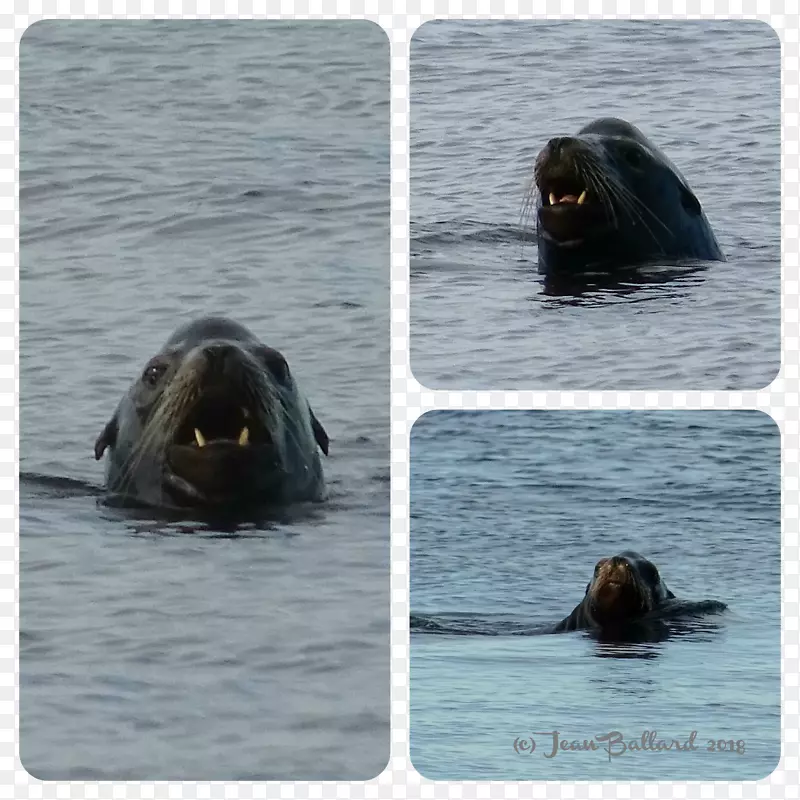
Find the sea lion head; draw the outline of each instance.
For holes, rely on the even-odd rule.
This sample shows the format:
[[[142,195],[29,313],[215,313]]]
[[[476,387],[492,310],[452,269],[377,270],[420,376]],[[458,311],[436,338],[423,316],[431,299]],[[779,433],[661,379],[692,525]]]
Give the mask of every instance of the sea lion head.
[[[296,499],[315,499],[322,493],[323,481],[317,446],[327,455],[328,437],[303,396],[282,353],[263,344],[243,326],[224,318],[204,318],[179,328],[147,363],[95,443],[95,456],[99,460],[108,447],[111,451],[107,468],[107,484],[110,492],[155,505],[226,506],[255,503],[278,503]]]
[[[593,264],[635,264],[666,258],[722,260],[722,255],[705,218],[700,203],[677,168],[634,126],[620,119],[604,118],[590,123],[573,136],[552,138],[536,158],[533,180],[526,201],[526,209],[537,207],[537,236],[546,262],[556,262],[560,254],[567,263]]]
[[[597,561],[592,579],[587,586],[585,600],[591,619],[600,626],[624,622],[650,613],[665,601],[675,597],[661,578],[655,564],[634,551],[626,551],[616,556]]]

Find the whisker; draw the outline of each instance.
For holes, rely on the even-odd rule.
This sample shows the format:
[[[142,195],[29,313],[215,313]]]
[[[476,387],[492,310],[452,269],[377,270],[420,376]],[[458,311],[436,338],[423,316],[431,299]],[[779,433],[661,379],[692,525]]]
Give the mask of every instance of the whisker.
[[[139,440],[128,458],[121,466],[122,477],[119,490],[124,495],[131,487],[137,471],[145,458],[149,456],[157,461],[165,459],[164,444],[159,448],[155,446],[164,429],[172,427],[177,419],[182,418],[196,397],[196,390],[193,385],[194,376],[179,374],[160,397],[156,408],[143,427]]]
[[[524,246],[527,240],[527,230],[534,211],[537,205],[536,195],[538,191],[536,172],[535,172],[528,181],[525,190],[520,211],[519,225],[522,233],[522,245],[524,251]]]

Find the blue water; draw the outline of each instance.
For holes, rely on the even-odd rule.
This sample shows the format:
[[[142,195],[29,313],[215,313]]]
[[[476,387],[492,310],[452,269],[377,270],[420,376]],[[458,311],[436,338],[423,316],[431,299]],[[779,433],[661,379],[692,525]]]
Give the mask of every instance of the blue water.
[[[780,42],[765,23],[750,21],[443,21],[427,22],[415,32],[411,45],[410,177],[411,257],[411,367],[418,380],[428,387],[454,389],[760,389],[776,377],[780,362]],[[663,266],[611,280],[597,277],[561,293],[548,292],[538,272],[535,237],[520,233],[520,210],[536,157],[551,137],[574,134],[587,123],[602,116],[620,116],[640,128],[680,169],[702,204],[728,261],[692,269]]]
[[[24,767],[46,779],[369,779],[384,769],[389,752],[389,50],[383,31],[368,23],[160,22],[44,22],[29,28],[22,41],[20,105],[21,287],[20,752]],[[233,531],[190,521],[180,523],[97,506],[104,468],[92,458],[93,443],[130,383],[179,323],[212,312],[232,316],[286,356],[291,369],[332,440],[325,468],[331,499],[322,506]]]
[[[426,414],[413,426],[411,444],[411,759],[418,771],[431,779],[656,779],[689,780],[760,779],[776,768],[780,755],[780,437],[776,424],[759,412],[441,412]],[[513,636],[506,632],[540,629],[565,617],[580,601],[597,559],[633,548],[651,559],[676,597],[688,600],[714,599],[728,604],[728,611],[702,619],[663,641],[629,644],[602,643],[583,632]],[[571,742],[618,730],[629,741],[656,730],[659,738],[685,740],[696,730],[697,751],[629,752],[609,758],[607,751],[562,751],[550,759],[553,730]],[[462,635],[418,633],[413,620],[421,616],[458,628]],[[708,740],[733,740],[733,752],[708,752]],[[465,635],[464,627],[494,635]]]

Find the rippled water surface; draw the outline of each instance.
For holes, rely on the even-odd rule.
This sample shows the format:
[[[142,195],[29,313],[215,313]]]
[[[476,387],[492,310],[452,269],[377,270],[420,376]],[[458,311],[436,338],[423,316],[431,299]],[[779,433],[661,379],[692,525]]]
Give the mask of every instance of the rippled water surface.
[[[411,43],[411,358],[414,375],[427,387],[456,389],[515,388],[762,388],[776,376],[780,361],[780,51],[778,38],[765,24],[750,22],[568,22],[436,21],[418,28]],[[619,116],[639,127],[681,170],[702,204],[728,261],[691,268],[654,268],[613,279],[597,277],[580,286],[547,290],[538,272],[535,237],[529,228],[526,242],[519,226],[521,207],[536,155],[552,137],[577,133],[586,123],[603,116]]]
[[[40,778],[371,778],[388,759],[389,656],[388,548],[389,414],[388,306],[389,208],[388,42],[378,27],[364,23],[47,23],[28,29],[21,46],[21,754],[24,765]],[[92,445],[125,389],[179,323],[211,311],[232,316],[282,352],[331,438],[331,455],[325,462],[331,500],[266,523],[230,530],[106,508],[97,503],[103,468],[92,459]]]
[[[767,416],[752,412],[432,412],[414,424],[411,447],[411,758],[420,773],[433,779],[760,779],[773,771],[780,757],[780,447],[778,428]],[[580,601],[597,559],[633,548],[653,560],[671,591],[684,600],[714,599],[728,604],[728,610],[693,620],[653,641],[624,644],[599,641],[583,632],[529,635],[564,618]],[[550,759],[554,730],[571,743],[618,730],[629,741],[655,730],[659,739],[686,741],[694,730],[697,750],[653,752],[562,751]],[[733,742],[733,750],[708,751],[709,740]]]

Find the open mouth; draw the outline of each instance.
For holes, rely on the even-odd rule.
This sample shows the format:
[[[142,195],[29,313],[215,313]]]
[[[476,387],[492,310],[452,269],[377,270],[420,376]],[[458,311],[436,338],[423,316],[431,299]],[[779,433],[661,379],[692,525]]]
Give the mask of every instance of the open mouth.
[[[255,415],[251,409],[235,400],[220,393],[207,393],[199,400],[189,413],[178,431],[173,443],[177,445],[205,448],[220,445],[236,445],[240,447],[269,443],[269,437],[266,431],[257,424]]]
[[[566,178],[562,177],[542,181],[540,188],[542,206],[576,205],[580,206],[587,202],[588,190],[577,178]]]
[[[220,391],[206,391],[190,410],[177,432],[167,451],[167,461],[164,477],[171,494],[181,503],[216,503],[251,495],[274,475],[277,481],[280,471],[274,443],[259,413],[238,398]]]
[[[563,247],[577,246],[592,235],[597,233],[606,225],[606,221],[602,203],[596,202],[589,190],[576,175],[559,174],[558,176],[542,176],[539,181],[540,205],[538,216],[542,235],[547,239]]]

